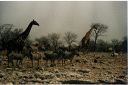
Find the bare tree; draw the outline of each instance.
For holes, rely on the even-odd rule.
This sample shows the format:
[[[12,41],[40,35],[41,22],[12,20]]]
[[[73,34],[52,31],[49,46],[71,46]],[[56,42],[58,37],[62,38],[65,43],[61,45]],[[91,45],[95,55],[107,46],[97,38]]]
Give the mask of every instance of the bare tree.
[[[65,41],[68,45],[70,51],[72,44],[72,43],[76,42],[77,36],[75,33],[70,32],[66,32],[64,38]]]
[[[11,38],[10,37],[11,32],[12,33],[11,31],[13,27],[13,24],[3,24],[5,25],[1,25],[0,28],[0,39],[2,42],[7,41],[7,39]]]
[[[112,39],[111,41],[113,46],[118,45],[120,43],[119,40],[116,39]]]
[[[120,41],[116,39],[112,39],[111,42],[112,42],[113,52],[117,51],[116,52],[122,51],[121,50],[121,41]]]
[[[50,43],[48,37],[49,36],[43,36],[40,38],[36,39],[36,41],[38,41],[42,49],[49,49],[50,47]]]
[[[60,35],[57,33],[50,33],[52,34],[48,34],[49,44],[50,42],[51,47],[53,47],[53,50],[56,50],[59,46],[61,42],[60,39]]]
[[[96,24],[92,24],[91,27],[91,28],[95,28],[94,31],[94,40],[95,38],[94,43],[94,51],[96,48],[97,39],[98,39],[101,35],[102,37],[107,30],[108,28],[106,25],[98,23],[94,23]]]

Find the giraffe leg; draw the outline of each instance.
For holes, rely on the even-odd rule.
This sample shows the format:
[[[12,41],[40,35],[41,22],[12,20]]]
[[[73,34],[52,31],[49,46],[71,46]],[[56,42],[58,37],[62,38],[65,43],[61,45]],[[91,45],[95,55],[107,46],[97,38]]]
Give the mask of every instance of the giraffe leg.
[[[8,67],[10,67],[10,61],[11,63],[9,56],[10,52],[7,52],[8,63]]]
[[[89,49],[89,45],[90,39],[88,39],[87,43],[87,47],[86,51],[88,54]]]

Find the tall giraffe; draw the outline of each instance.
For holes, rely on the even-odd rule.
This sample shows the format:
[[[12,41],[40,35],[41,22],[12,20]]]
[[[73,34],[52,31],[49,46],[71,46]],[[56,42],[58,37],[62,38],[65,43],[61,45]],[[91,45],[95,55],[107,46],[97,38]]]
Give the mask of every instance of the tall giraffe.
[[[22,52],[23,48],[25,44],[25,41],[29,34],[33,25],[35,25],[39,26],[39,24],[34,20],[32,21],[31,21],[26,30],[17,37],[11,40],[6,43],[7,55],[7,56],[13,51]],[[12,62],[12,58],[8,57],[8,65],[9,67],[9,62]]]
[[[94,28],[91,28],[85,35],[82,39],[81,42],[81,48],[83,48],[87,46],[89,44],[90,40],[91,34]]]

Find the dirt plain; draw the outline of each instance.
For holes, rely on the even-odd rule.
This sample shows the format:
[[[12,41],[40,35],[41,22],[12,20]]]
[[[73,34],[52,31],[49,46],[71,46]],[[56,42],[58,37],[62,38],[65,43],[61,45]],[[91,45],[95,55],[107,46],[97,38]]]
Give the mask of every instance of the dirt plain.
[[[5,59],[1,62],[0,69],[0,83],[3,84],[11,84],[9,85],[16,84],[127,84],[128,77],[127,72],[128,67],[127,65],[127,61],[128,59],[126,54],[123,54],[118,56],[114,56],[112,57],[110,53],[89,53],[87,54],[79,53],[80,55],[74,57],[72,65],[68,60],[66,63],[67,64],[62,65],[61,62],[56,62],[56,64],[55,66],[51,66],[50,63],[47,65],[45,65],[45,61],[43,60],[40,61],[40,66],[38,69],[37,64],[36,60],[34,63],[34,67],[32,69],[30,60],[26,58],[23,62],[23,66],[20,66],[20,68],[8,68],[7,65],[7,60]]]

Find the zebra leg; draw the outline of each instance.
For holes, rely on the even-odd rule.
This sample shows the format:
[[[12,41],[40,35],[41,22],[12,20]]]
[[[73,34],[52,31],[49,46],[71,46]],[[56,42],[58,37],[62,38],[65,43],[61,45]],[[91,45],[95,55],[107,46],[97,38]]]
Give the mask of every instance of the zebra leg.
[[[19,60],[19,65],[23,66],[22,65],[22,61],[24,60]]]
[[[32,69],[33,67],[33,59],[31,60],[32,62]]]
[[[53,67],[55,64],[55,60],[53,60]]]
[[[70,64],[73,65],[73,59],[70,59]]]
[[[62,67],[64,63],[64,59],[62,59]]]
[[[19,60],[19,65],[22,65],[22,60]]]
[[[46,66],[48,64],[48,60],[46,60],[45,63]]]
[[[18,59],[16,62],[16,66],[18,66]]]
[[[51,66],[52,64],[52,59],[51,61]]]
[[[14,62],[12,58],[11,62],[12,66],[14,66]]]
[[[72,64],[72,59],[70,59],[70,63]]]
[[[10,64],[9,57],[10,56],[7,56],[8,58],[8,67],[10,67],[9,62]]]
[[[10,61],[11,63],[9,56],[10,52],[7,52],[8,63],[8,67],[10,67]]]
[[[38,60],[38,68],[39,66],[39,58]]]

